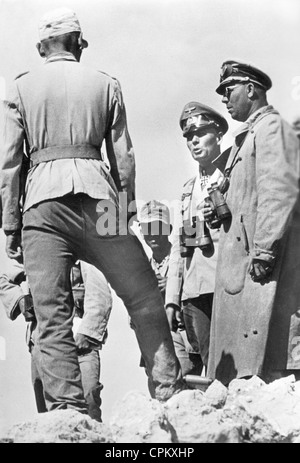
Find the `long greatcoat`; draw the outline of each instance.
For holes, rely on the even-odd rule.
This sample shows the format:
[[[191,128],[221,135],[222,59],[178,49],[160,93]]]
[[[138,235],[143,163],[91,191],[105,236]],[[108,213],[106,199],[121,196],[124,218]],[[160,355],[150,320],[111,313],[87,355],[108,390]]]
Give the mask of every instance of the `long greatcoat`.
[[[226,384],[234,378],[250,375],[264,375],[267,371],[275,369],[300,369],[300,209],[299,192],[300,162],[299,143],[292,129],[271,106],[265,106],[256,112],[244,123],[236,134],[235,142],[226,165],[226,169],[232,167],[226,200],[232,214],[232,220],[223,227],[220,238],[213,315],[211,329],[211,339],[208,368],[208,376],[216,378]],[[262,259],[274,265],[273,272],[267,281],[263,283],[253,281],[249,274],[252,258]]]

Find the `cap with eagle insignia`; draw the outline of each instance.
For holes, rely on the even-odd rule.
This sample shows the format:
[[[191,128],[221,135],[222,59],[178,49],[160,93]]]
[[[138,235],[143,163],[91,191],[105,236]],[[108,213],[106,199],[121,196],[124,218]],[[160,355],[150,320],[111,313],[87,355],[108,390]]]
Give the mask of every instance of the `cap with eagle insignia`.
[[[185,105],[181,114],[179,123],[181,128],[183,132],[183,136],[186,137],[188,133],[197,131],[205,127],[210,126],[215,127],[219,131],[221,131],[224,135],[228,129],[228,124],[225,118],[219,113],[210,107],[205,105],[198,102],[192,101]]]

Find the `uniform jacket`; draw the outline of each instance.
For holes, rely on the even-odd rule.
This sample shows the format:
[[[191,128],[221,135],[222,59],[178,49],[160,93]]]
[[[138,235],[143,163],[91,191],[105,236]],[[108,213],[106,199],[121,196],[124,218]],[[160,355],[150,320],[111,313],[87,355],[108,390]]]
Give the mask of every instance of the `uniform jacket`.
[[[166,305],[171,303],[181,307],[181,301],[197,297],[202,294],[213,293],[215,284],[215,273],[218,251],[219,229],[210,229],[210,234],[213,241],[214,249],[210,254],[204,254],[200,248],[195,248],[194,252],[192,257],[186,257],[182,258],[180,255],[180,242],[179,231],[174,234],[174,239],[170,257],[168,277],[166,291]],[[190,219],[195,213],[199,214],[199,211],[195,212],[192,205],[193,193],[197,176],[192,178],[184,185],[182,199],[182,213],[183,219]],[[211,183],[216,181],[220,183],[223,178],[223,174],[217,169],[209,180],[198,199],[201,203],[208,195],[207,188]]]
[[[25,294],[28,294],[28,288],[23,286],[27,286],[25,282],[26,277],[23,264],[18,263],[16,260],[7,258],[5,263],[1,262],[3,267],[3,263],[5,268],[0,275],[0,300],[8,317],[11,318],[11,314],[16,308],[22,298],[24,298]]]
[[[211,333],[211,340],[208,369],[208,376],[218,379],[226,384],[233,378],[251,375],[259,375],[270,369],[300,369],[300,312],[299,308],[300,294],[300,256],[299,143],[291,128],[271,106],[265,106],[256,112],[243,124],[235,135],[235,142],[226,166],[227,170],[233,166],[230,176],[230,184],[226,199],[232,214],[232,220],[221,230]],[[271,263],[274,267],[271,277],[265,283],[255,282],[250,277],[249,270],[253,258],[259,258]]]
[[[134,200],[135,180],[135,163],[133,150],[127,127],[125,108],[119,82],[105,73],[87,67],[76,61],[73,55],[69,53],[52,54],[41,66],[19,76],[14,82],[3,105],[4,117],[0,138],[0,158],[2,165],[0,181],[3,210],[3,230],[14,230],[21,227],[20,199],[22,195],[20,188],[20,175],[25,145],[27,154],[30,158],[38,153],[56,155],[61,152],[68,156],[75,152],[100,151],[104,139],[107,153],[106,163],[98,159],[64,158],[57,160],[52,160],[35,165],[29,170],[25,190],[25,198],[24,211],[41,201],[65,195],[69,193],[85,193],[96,199],[108,199],[119,205],[118,192],[128,193],[127,202]]]
[[[26,276],[23,264],[17,262],[16,260],[7,258],[5,262],[1,265],[5,268],[0,275],[0,300],[8,318],[13,320],[20,314],[19,303],[24,297],[28,297],[29,289],[26,280]],[[36,321],[27,322],[26,334],[25,338],[29,351],[34,343],[34,333],[36,326]],[[32,301],[31,296],[30,299]]]

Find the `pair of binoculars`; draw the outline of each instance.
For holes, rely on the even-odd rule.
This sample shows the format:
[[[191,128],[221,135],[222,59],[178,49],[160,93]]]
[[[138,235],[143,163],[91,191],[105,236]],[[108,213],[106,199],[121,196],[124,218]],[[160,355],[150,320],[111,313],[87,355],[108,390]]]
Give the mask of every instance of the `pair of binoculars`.
[[[222,222],[231,217],[231,213],[223,195],[219,188],[218,183],[214,182],[207,189],[209,196],[205,198],[205,202],[208,203],[212,210],[213,214],[211,218],[206,221],[209,227],[212,229],[220,228]]]
[[[207,227],[205,222],[200,220],[199,217],[193,217],[192,224],[186,219],[183,223],[183,227],[180,228],[180,251],[181,257],[192,257],[195,248],[198,247],[203,251],[212,249],[213,245],[209,230]]]

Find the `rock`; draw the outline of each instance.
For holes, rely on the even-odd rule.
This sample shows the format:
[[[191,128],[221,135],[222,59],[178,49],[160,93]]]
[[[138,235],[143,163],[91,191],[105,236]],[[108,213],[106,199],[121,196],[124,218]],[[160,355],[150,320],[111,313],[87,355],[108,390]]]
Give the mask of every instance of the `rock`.
[[[164,409],[162,404],[156,400],[147,397],[138,391],[131,391],[121,400],[114,405],[110,422],[110,426],[115,443],[172,443],[171,429],[166,420],[164,413]]]
[[[207,402],[212,406],[216,408],[222,408],[225,404],[228,394],[228,390],[220,381],[216,380],[208,387],[204,395]]]
[[[81,413],[75,410],[68,409],[54,411],[37,415],[35,419],[17,424],[10,428],[5,438],[8,442],[17,443],[114,443],[110,431],[107,426],[92,419],[88,416]]]
[[[296,392],[295,383],[295,378],[293,374],[291,376],[277,380],[265,386],[253,396],[253,405],[261,410],[261,412],[268,421],[283,438],[284,442],[291,442],[298,439],[300,432],[300,411],[299,388],[299,384]]]
[[[237,426],[229,419],[224,423],[221,418],[221,412],[209,404],[202,391],[196,389],[194,390],[187,390],[183,391],[169,399],[165,405],[165,411],[167,419],[174,430],[173,442],[184,443],[235,443],[240,442],[241,429]],[[215,401],[219,404],[219,400]]]
[[[245,394],[251,395],[253,391],[256,391],[262,387],[266,384],[263,380],[256,376],[254,376],[249,379],[235,379],[230,382],[228,389],[228,395],[227,400],[228,402],[236,400],[236,399],[240,394],[247,395]]]
[[[115,404],[109,426],[95,421],[88,416],[73,410],[60,410],[38,415],[33,419],[13,426],[4,436],[0,436],[0,443],[112,443],[116,444],[131,443],[149,443],[153,444],[166,443],[241,443],[245,442],[258,443],[300,443],[300,383],[293,375],[267,384],[257,377],[246,380],[233,380],[227,389],[219,381],[214,381],[205,392],[198,389],[185,390],[176,394],[165,403],[152,399],[137,391],[131,391],[120,401]]]
[[[295,390],[295,379],[293,375],[288,377],[277,380],[269,384],[266,384],[254,378],[245,382],[239,382],[229,386],[229,394],[223,412],[226,416],[237,421],[242,425],[244,438],[252,442],[291,442],[298,439],[300,432],[300,410],[299,389]]]
[[[241,431],[241,442],[264,443],[284,442],[284,438],[280,434],[263,414],[255,407],[251,407],[248,402],[246,404],[242,399],[233,405],[233,403],[228,407],[225,406],[221,413],[222,419],[225,423],[229,420],[234,421]]]

